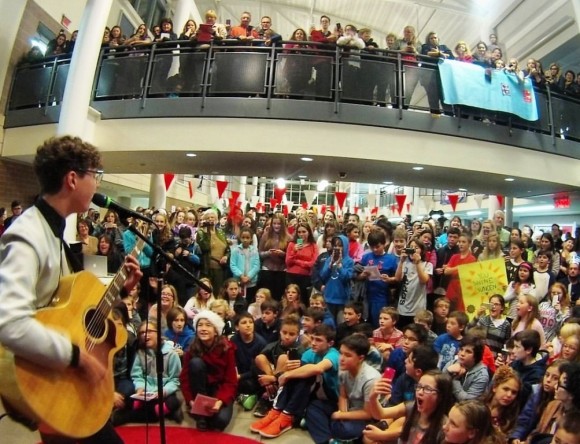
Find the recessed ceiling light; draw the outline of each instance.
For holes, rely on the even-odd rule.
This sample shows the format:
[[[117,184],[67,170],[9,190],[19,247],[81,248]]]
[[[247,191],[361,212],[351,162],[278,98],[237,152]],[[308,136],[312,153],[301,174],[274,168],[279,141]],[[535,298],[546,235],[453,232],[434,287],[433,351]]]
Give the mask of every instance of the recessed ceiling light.
[[[302,161],[309,162],[313,161],[313,159],[309,157],[302,157],[300,158]]]
[[[187,153],[186,156],[189,157],[195,157],[198,155],[194,153]]]
[[[507,178],[506,178],[503,180],[510,182],[516,181],[514,180],[516,179],[509,177]]]
[[[307,178],[307,176],[305,175],[299,175],[298,178],[303,179]]]
[[[465,188],[458,188],[458,191],[465,192],[468,190]]]
[[[384,181],[383,184],[390,185],[394,183],[391,181]]]
[[[412,168],[413,170],[420,171],[424,169],[424,167],[420,166],[416,166]]]

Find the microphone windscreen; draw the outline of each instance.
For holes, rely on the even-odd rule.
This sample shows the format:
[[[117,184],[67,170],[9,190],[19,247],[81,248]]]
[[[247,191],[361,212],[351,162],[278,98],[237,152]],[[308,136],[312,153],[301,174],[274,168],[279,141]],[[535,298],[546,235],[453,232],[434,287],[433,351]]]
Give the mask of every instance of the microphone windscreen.
[[[99,207],[105,208],[108,207],[109,201],[108,197],[104,195],[99,193],[95,193],[92,199],[92,203],[93,203]]]

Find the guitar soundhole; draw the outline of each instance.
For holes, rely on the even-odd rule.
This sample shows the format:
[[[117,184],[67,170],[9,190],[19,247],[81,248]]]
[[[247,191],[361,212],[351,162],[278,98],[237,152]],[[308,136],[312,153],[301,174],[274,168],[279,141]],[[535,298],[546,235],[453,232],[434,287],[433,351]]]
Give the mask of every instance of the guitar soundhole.
[[[86,313],[85,318],[85,328],[88,335],[95,339],[103,338],[105,336],[106,328],[106,317],[99,313],[98,310],[92,309]]]

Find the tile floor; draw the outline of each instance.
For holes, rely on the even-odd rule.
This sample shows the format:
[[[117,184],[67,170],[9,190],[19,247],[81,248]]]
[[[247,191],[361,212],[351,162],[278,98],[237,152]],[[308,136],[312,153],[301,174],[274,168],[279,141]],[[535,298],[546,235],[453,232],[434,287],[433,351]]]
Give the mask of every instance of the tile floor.
[[[242,436],[259,441],[264,441],[275,442],[287,444],[309,444],[313,442],[309,435],[306,431],[299,429],[293,429],[274,439],[266,439],[256,434],[250,432],[249,427],[251,423],[257,419],[252,414],[252,412],[245,412],[240,406],[236,405],[235,409],[234,418],[226,430],[226,432],[236,435]],[[9,417],[4,417],[0,422],[0,442],[7,444],[38,444],[40,439],[38,433],[30,431],[21,425],[14,422]],[[185,415],[183,426],[189,426],[194,427],[194,422],[189,416]],[[167,421],[168,428],[176,424],[171,421]],[[0,414],[5,413],[0,403]]]

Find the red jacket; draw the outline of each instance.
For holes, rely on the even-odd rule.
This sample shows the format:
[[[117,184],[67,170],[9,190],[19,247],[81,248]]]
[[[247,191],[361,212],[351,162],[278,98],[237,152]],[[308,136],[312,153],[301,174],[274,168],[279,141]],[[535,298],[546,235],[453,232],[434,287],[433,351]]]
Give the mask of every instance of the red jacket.
[[[202,358],[207,367],[207,383],[209,387],[213,387],[217,386],[217,391],[212,395],[220,400],[226,405],[230,404],[234,401],[237,391],[237,375],[235,357],[235,345],[226,339],[229,348],[223,352],[219,352],[214,348],[211,352],[202,354]],[[192,392],[189,381],[189,362],[193,356],[189,349],[184,355],[182,370],[180,376],[181,387],[187,406],[194,399],[197,394]]]
[[[318,249],[315,243],[306,244],[303,248],[296,250],[296,243],[290,241],[286,253],[286,271],[289,273],[310,276],[315,262],[318,256]]]

